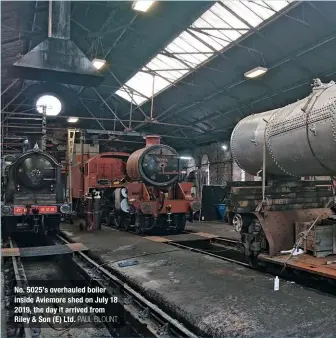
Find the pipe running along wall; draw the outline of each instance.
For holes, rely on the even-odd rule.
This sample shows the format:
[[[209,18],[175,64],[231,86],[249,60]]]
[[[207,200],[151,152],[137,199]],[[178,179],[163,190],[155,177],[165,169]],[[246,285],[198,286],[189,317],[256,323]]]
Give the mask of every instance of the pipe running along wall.
[[[263,146],[266,141],[266,174],[273,177],[286,176],[336,176],[336,84],[332,81],[328,84],[323,84],[319,79],[315,79],[312,92],[308,97],[281,108],[249,116],[243,119],[236,125],[231,137],[231,150],[233,158],[242,169],[252,175],[256,175],[263,167]]]

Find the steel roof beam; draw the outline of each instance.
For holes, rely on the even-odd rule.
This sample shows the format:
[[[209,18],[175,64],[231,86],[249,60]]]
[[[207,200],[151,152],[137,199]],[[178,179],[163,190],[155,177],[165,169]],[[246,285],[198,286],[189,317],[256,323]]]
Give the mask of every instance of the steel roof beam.
[[[25,119],[29,119],[28,116],[34,117],[35,116],[36,118],[36,114],[22,112],[6,111],[2,111],[3,114],[17,115],[24,116],[22,117],[12,117],[9,119]],[[174,128],[178,127],[179,128],[192,129],[193,127],[189,125],[185,125],[170,123],[163,123],[152,121],[150,121],[149,124],[165,126],[174,127]],[[84,120],[89,120],[110,121],[116,121],[116,118],[111,118],[99,117],[99,120],[96,116],[92,117],[88,117],[78,116],[79,119]],[[47,118],[56,119],[67,119],[73,116],[56,115],[58,116],[47,116]],[[142,123],[144,121],[138,120],[132,120],[132,122],[138,123]],[[125,122],[129,122],[129,120],[126,120],[122,119],[119,121]],[[93,114],[91,110],[86,106],[85,106],[87,110]]]
[[[173,113],[173,114],[169,116],[170,118],[176,115],[184,110],[192,107],[202,103],[220,94],[221,94],[227,90],[231,89],[248,81],[250,81],[246,79],[243,79],[213,93],[202,99],[202,101],[187,105],[174,112]],[[327,43],[336,39],[336,36],[333,34],[327,38],[323,41],[313,45],[308,48],[296,53],[296,57],[299,57],[309,52],[326,44]],[[278,62],[268,69],[269,71],[291,61],[291,57],[287,56],[286,57]],[[208,117],[214,116],[216,114],[210,114],[212,115]],[[239,108],[234,108],[234,110],[238,109]],[[336,30],[333,32],[336,33]]]
[[[96,89],[92,87],[91,89],[92,89],[101,100],[108,109],[115,117],[121,124],[126,130],[127,128],[126,126],[120,119],[110,107],[107,103],[98,92]]]
[[[11,99],[2,109],[2,111],[7,109],[7,107],[9,107],[22,93],[23,95],[23,92],[30,86],[26,86],[28,87],[25,87],[16,94],[18,95],[13,96],[15,97]],[[3,120],[2,122],[4,122]]]
[[[303,86],[311,84],[310,83],[310,81],[304,81],[306,82],[301,82],[293,86],[281,89],[274,94],[275,95],[293,90]],[[264,96],[260,98],[259,98],[256,100],[250,102],[251,105],[258,103],[267,99],[268,99],[268,96]],[[335,72],[322,74],[320,75],[326,76],[330,76],[336,73],[336,70]],[[237,108],[233,108],[226,112],[228,114],[233,112],[238,109]],[[232,130],[236,124],[235,122],[230,126],[232,127],[229,127],[225,130]],[[208,119],[207,120],[211,119],[215,119],[221,117],[218,115],[214,115]]]
[[[209,48],[213,51],[214,57],[219,56],[224,58],[227,59],[223,54],[218,52],[211,46],[204,41],[199,38],[198,37],[197,35],[193,34],[194,33],[188,30],[188,33],[198,40],[203,44]],[[247,48],[238,44],[237,41],[233,41],[232,44],[233,45],[237,45],[241,47],[245,48]],[[188,74],[186,76],[191,74],[192,73],[197,71],[199,67],[197,67]],[[291,7],[286,10],[289,10],[291,9],[295,6],[289,6]],[[238,99],[234,97],[233,97],[231,95],[229,95],[236,100]],[[255,50],[256,53],[257,51],[260,55],[261,54],[260,52]],[[169,82],[168,79],[164,79]],[[208,81],[208,82],[214,84],[210,81]],[[158,118],[161,116],[163,115],[159,115]],[[248,107],[249,109],[251,108],[249,107]],[[244,114],[243,111],[242,114]],[[215,12],[214,14],[216,14]],[[277,16],[276,18],[278,18]],[[250,48],[249,50],[251,50]],[[157,94],[159,94],[158,92]],[[203,102],[202,104],[204,104]],[[238,41],[239,42],[239,39]],[[175,86],[176,88],[176,85]]]
[[[1,96],[2,96],[11,88],[19,81],[19,79],[15,79],[8,87],[7,85],[7,88],[2,91]]]
[[[230,9],[229,7],[222,3],[220,3],[223,8],[224,8],[237,18],[240,20],[249,27],[249,29],[259,36],[265,41],[272,47],[274,47],[281,51],[283,54],[284,52],[285,51],[281,48],[282,47],[269,39],[257,29],[252,26],[244,19],[235,12]],[[312,76],[312,71],[308,68],[300,64],[294,56],[290,56],[291,58],[297,66],[305,71],[308,75],[308,76]],[[290,17],[284,14],[279,13],[279,17],[285,15],[286,17]],[[295,6],[290,8],[292,9],[298,6],[298,4],[295,4]],[[270,7],[267,9],[271,9]]]
[[[144,137],[151,134],[143,133],[142,133],[131,131],[119,131],[105,130],[85,129],[84,130],[88,133],[97,134],[108,135],[112,135],[129,136],[140,137]],[[171,135],[159,135],[162,137],[168,138],[172,138],[188,140],[188,138],[184,137],[175,136]]]

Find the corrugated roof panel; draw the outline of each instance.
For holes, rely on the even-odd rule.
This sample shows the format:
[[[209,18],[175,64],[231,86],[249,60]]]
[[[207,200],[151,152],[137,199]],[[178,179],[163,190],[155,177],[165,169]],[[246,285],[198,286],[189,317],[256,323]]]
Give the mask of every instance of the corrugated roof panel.
[[[128,101],[132,101],[127,92],[129,88],[133,88],[134,92],[143,94],[145,96],[136,95],[133,101],[140,105],[146,101],[152,96],[153,80],[153,76],[150,72],[156,73],[154,85],[154,95],[167,88],[175,82],[179,81],[182,77],[208,60],[217,52],[222,51],[223,49],[248,32],[250,28],[258,26],[288,5],[293,0],[283,1],[274,0],[264,1],[257,0],[253,1],[218,1],[189,27],[188,29],[183,32],[136,74],[121,88],[115,93]]]

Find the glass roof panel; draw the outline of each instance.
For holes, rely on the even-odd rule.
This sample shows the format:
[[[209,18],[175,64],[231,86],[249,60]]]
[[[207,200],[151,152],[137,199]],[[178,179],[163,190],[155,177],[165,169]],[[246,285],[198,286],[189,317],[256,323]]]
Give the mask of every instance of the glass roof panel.
[[[262,1],[246,1],[245,0],[244,5],[249,8],[257,15],[263,19],[261,20],[265,20],[272,16],[274,13],[275,15],[275,11],[271,9]]]
[[[147,98],[145,98],[139,95],[133,93],[133,98],[132,96],[129,92],[125,91],[125,89],[123,88],[119,90],[115,93],[119,96],[130,102],[132,97],[133,99],[133,103],[137,104],[141,104],[149,99]]]
[[[213,48],[217,51],[218,51],[222,50],[225,46],[229,44],[231,42],[226,42],[222,39],[217,39],[213,37],[215,31],[211,30],[210,31],[204,30],[200,31],[194,31],[193,33],[200,39]]]
[[[196,67],[206,60],[209,59],[209,54],[183,54],[178,56],[180,58],[186,62],[190,67],[194,68]],[[214,54],[210,54],[211,57]]]
[[[267,2],[267,5],[272,8],[276,11],[280,11],[281,10],[288,5],[291,1],[284,1],[278,0],[275,0]]]
[[[189,27],[170,43],[155,57],[140,70],[115,93],[129,102],[132,100],[128,92],[133,89],[133,100],[136,104],[140,105],[149,100],[152,95],[153,79],[151,72],[156,73],[154,85],[154,95],[169,87],[173,84],[208,60],[217,52],[221,52],[239,38],[253,28],[260,26],[263,22],[290,4],[294,0],[269,0],[265,1],[257,0],[250,1],[242,0],[238,0],[230,1],[225,0],[218,1],[202,15]]]
[[[241,2],[237,1],[233,1],[229,2],[225,2],[225,5],[240,16],[252,26],[255,27],[259,25],[263,20]]]

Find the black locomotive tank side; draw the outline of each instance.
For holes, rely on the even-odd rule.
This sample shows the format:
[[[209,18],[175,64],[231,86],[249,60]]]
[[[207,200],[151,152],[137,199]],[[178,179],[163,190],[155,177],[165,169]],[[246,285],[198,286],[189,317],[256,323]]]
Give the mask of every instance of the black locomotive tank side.
[[[72,211],[70,206],[65,203],[65,198],[64,187],[61,181],[61,167],[54,157],[49,154],[38,149],[34,148],[18,157],[6,168],[4,183],[4,193],[2,197],[1,208],[1,213],[3,228],[7,233],[22,231],[47,232],[53,230],[58,230],[61,219],[61,214],[66,214]]]

